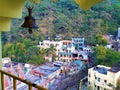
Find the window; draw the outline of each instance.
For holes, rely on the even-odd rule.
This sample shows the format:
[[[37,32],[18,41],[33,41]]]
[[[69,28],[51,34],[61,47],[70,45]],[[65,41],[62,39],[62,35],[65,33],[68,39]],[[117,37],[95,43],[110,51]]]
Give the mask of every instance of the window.
[[[90,85],[90,82],[87,83]]]
[[[104,80],[104,83],[107,83],[107,80]]]
[[[79,44],[79,46],[82,46],[82,44]]]
[[[96,75],[94,75],[95,79],[97,79]]]
[[[73,57],[78,57],[78,54],[73,54]]]
[[[100,78],[98,78],[98,82],[100,82]]]
[[[90,73],[89,76],[90,78]]]
[[[101,87],[97,86],[97,90],[100,90],[100,88]]]
[[[71,52],[71,50],[68,51]]]

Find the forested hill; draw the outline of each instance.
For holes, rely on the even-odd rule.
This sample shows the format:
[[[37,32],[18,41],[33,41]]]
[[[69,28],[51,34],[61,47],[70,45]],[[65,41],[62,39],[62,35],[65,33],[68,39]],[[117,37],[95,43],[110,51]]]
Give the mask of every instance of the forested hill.
[[[50,0],[41,0],[41,2],[39,5],[35,5],[34,9],[33,10],[33,16],[38,20],[36,20],[39,26],[39,29],[33,31],[33,34],[29,34],[27,30],[27,29],[22,28],[20,27],[23,22],[24,19],[23,19],[27,14],[26,12],[27,12],[26,8],[23,9],[23,17],[22,19],[18,19],[14,19],[12,23],[11,32],[5,33],[4,33],[2,37],[3,39],[3,44],[7,43],[5,42],[10,42],[14,43],[18,42],[25,43],[29,42],[33,45],[34,44],[38,44],[38,41],[42,40],[47,36],[51,37],[51,39],[54,39],[56,35],[62,35],[60,36],[64,39],[71,39],[71,37],[85,37],[86,39],[86,40],[96,34],[115,34],[120,23],[120,4],[118,3],[111,3],[110,0],[106,0],[103,2],[98,4],[93,7],[88,11],[84,11],[80,9],[80,7],[75,4],[73,0],[57,0],[59,1],[55,3]]]

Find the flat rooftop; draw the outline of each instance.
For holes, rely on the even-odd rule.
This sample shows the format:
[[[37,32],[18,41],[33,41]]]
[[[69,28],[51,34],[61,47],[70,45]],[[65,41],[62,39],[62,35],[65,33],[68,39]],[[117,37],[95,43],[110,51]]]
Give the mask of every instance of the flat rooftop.
[[[116,67],[113,67],[109,69],[107,70],[114,73],[116,73],[120,71],[120,69]]]
[[[102,74],[107,75],[107,73],[108,69],[104,67],[101,67],[97,66],[92,69],[96,71],[97,71],[97,72]]]
[[[108,70],[110,72],[116,73],[120,71],[120,69],[116,67],[113,67],[109,68],[111,67],[107,67],[99,65],[95,67],[93,67],[93,70],[97,71],[97,72],[102,74],[107,75]]]
[[[43,65],[42,65],[34,69],[35,70],[41,73],[45,74],[46,78],[48,76],[57,70],[61,68],[56,66],[55,67],[52,63],[51,65],[49,64],[45,64]]]

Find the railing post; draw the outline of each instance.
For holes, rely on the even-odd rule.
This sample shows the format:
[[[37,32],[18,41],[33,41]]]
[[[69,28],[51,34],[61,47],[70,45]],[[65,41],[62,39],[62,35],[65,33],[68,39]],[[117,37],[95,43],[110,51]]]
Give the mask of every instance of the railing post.
[[[2,48],[1,35],[1,31],[0,33],[0,69],[2,69]],[[0,90],[2,90],[1,83],[1,72],[0,75]]]
[[[1,86],[2,90],[6,90],[4,88],[4,73],[1,72],[1,82],[2,80]]]
[[[16,80],[17,79],[13,78],[13,87],[14,89],[12,90],[17,90],[16,87]]]
[[[29,83],[29,90],[32,90],[32,87]]]

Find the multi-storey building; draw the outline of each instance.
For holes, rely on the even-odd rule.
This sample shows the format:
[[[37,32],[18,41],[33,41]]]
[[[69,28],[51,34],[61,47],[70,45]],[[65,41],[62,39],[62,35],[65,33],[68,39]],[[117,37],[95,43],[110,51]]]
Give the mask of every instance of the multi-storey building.
[[[59,54],[58,58],[59,56],[59,60],[67,60],[67,61],[71,59],[72,55],[72,53],[74,50],[75,49],[72,45],[70,40],[63,40],[62,43],[62,48],[61,46],[58,56]]]
[[[39,42],[39,47],[42,48],[50,48],[51,44],[52,45],[56,48],[56,55],[59,57],[57,59],[65,61],[76,60],[76,59],[79,60],[81,59],[88,60],[88,52],[91,50],[87,47],[86,49],[84,46],[84,38],[72,38],[72,40],[68,40],[54,41],[44,40],[43,42]]]
[[[59,53],[59,55],[60,59],[69,61],[70,60],[82,60],[87,61],[88,59],[88,55],[90,51],[90,48],[86,47],[84,47],[84,38],[72,38],[72,39],[71,43],[67,44],[68,45],[63,45]]]
[[[84,38],[72,38],[72,43],[74,46],[76,50],[83,50],[84,46]]]
[[[88,59],[88,53],[87,53],[84,51],[78,51],[76,50],[72,52],[72,60],[82,60],[87,61]]]
[[[62,46],[62,41],[56,41],[44,40],[43,42],[39,42],[39,43],[38,47],[46,49],[47,48],[51,48],[49,47],[53,45],[55,47],[56,51],[56,54],[57,56],[60,49]]]
[[[117,85],[116,87],[117,83],[118,78],[119,80],[120,74],[120,69],[119,69],[115,67],[112,68],[100,65],[93,67],[88,70],[88,82],[89,86],[93,88],[93,90],[115,90],[113,89],[117,87]]]

